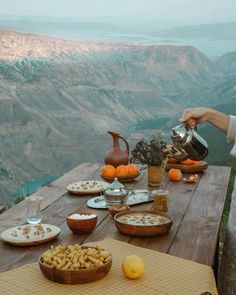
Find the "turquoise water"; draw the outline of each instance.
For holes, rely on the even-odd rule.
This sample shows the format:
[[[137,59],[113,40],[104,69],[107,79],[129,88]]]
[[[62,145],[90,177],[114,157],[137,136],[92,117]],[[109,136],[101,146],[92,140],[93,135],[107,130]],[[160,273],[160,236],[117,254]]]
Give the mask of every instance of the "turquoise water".
[[[20,186],[18,191],[12,195],[11,199],[11,203],[14,203],[17,198],[25,197],[30,195],[35,192],[41,187],[44,186],[58,178],[60,176],[46,176],[46,177],[29,182],[27,182],[23,184]]]

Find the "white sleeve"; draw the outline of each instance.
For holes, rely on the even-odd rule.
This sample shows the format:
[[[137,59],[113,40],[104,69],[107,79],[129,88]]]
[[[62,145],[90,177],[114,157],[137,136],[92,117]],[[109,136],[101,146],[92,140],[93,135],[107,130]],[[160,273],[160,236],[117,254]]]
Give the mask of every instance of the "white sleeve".
[[[234,116],[230,115],[230,119],[229,126],[227,132],[227,139],[228,143],[230,143],[234,144],[233,149],[231,151],[231,155],[236,156],[236,116]]]

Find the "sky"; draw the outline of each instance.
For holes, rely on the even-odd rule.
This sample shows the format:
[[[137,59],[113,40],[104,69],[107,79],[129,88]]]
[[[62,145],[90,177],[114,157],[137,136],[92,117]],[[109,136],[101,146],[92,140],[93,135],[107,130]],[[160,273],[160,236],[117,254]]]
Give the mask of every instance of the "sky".
[[[0,0],[0,15],[19,15],[65,17],[87,17],[102,16],[123,17],[146,18],[156,18],[166,20],[192,20],[210,22],[223,22],[236,21],[236,0],[36,0]]]

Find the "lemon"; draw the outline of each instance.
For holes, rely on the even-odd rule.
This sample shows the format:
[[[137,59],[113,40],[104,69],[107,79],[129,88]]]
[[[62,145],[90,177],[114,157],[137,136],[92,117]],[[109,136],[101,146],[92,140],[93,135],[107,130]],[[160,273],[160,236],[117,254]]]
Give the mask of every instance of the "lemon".
[[[122,263],[122,270],[125,276],[130,279],[136,279],[140,278],[143,274],[145,270],[145,267],[143,258],[137,255],[131,255],[126,257],[125,257]]]

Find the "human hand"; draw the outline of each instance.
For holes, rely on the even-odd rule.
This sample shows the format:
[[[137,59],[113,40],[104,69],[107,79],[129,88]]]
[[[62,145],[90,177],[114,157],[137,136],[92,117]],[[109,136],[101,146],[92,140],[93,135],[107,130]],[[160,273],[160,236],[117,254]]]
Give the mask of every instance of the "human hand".
[[[190,128],[195,128],[197,124],[202,123],[207,121],[207,115],[208,109],[203,107],[198,107],[200,108],[192,108],[186,109],[184,110],[180,119],[181,123],[182,122]]]

